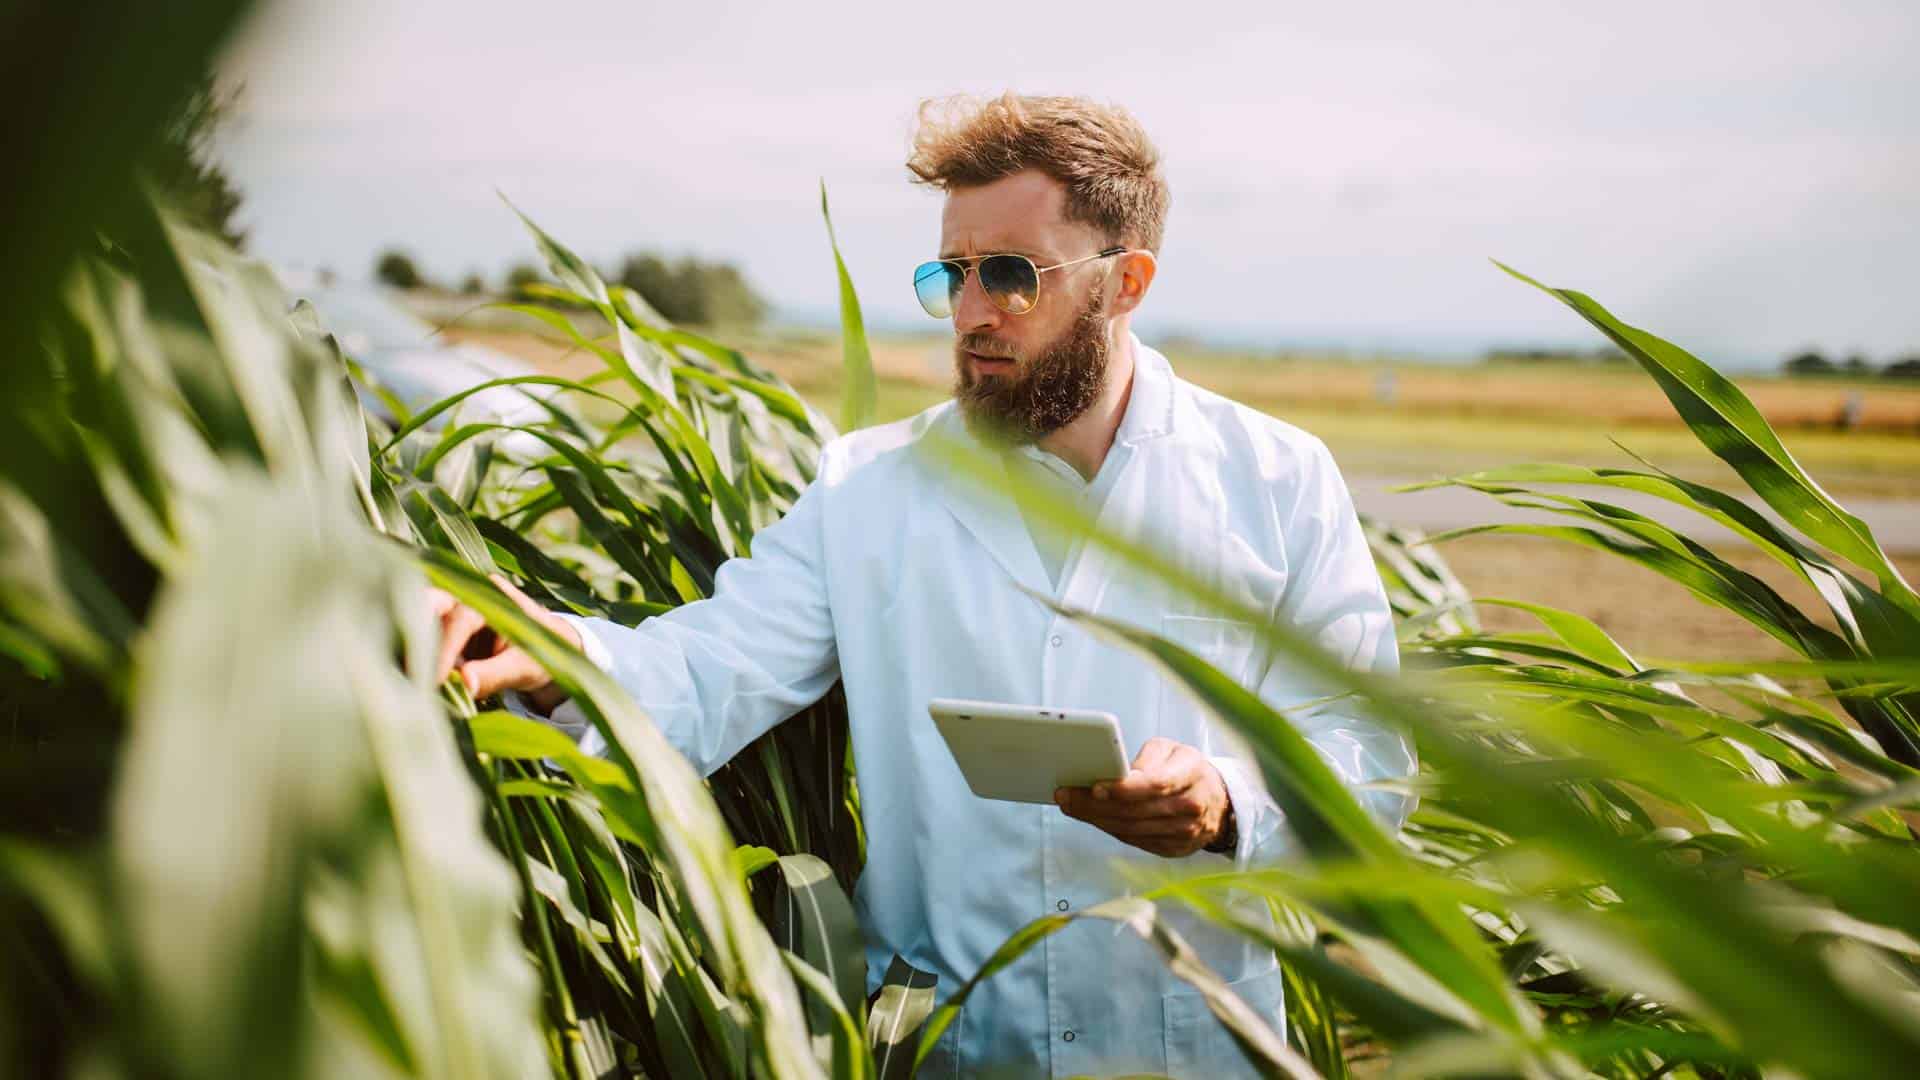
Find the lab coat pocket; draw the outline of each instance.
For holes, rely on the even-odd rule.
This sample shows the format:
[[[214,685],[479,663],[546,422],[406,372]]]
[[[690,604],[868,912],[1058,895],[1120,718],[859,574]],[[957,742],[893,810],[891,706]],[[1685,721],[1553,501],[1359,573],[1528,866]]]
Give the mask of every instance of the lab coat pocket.
[[[925,1004],[931,1011],[921,1018],[912,1031],[880,1030],[873,1026],[869,1027],[868,1040],[881,1076],[908,1074],[908,1064],[918,1052],[926,1024],[938,1010],[938,997]],[[929,1051],[927,1058],[913,1075],[924,1080],[948,1080],[962,1076],[961,1054],[968,1010],[962,1005]],[[869,1009],[883,1008],[896,1023],[904,1023],[913,1011],[911,1007],[900,1009],[898,997],[884,1004],[879,1001],[882,993],[901,993],[899,986],[895,985],[869,992]],[[932,995],[930,982],[910,993]],[[876,1025],[880,1018],[877,1013],[868,1020],[870,1025]],[[904,966],[904,961],[896,956],[893,964]],[[916,973],[931,981],[932,976]]]
[[[1257,634],[1251,623],[1205,616],[1166,614],[1161,617],[1160,636],[1204,660],[1238,685],[1247,686],[1251,677]],[[1158,734],[1212,753],[1220,752],[1205,735],[1209,715],[1176,676],[1162,674],[1157,703]]]
[[[1228,1029],[1211,1013],[1204,995],[1192,991],[1163,995],[1163,1032],[1167,1069],[1169,1076],[1221,1078],[1260,1075],[1243,1054]],[[1284,992],[1281,970],[1277,967],[1228,985],[1277,1035],[1284,1037],[1284,1023],[1281,1010]]]

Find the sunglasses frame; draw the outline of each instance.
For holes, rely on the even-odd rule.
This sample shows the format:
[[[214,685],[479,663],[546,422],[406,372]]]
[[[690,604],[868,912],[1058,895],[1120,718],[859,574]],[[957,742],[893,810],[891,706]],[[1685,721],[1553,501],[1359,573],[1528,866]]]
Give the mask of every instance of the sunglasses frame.
[[[960,266],[960,282],[958,290],[949,289],[949,311],[944,315],[927,312],[931,318],[952,318],[954,306],[951,297],[957,291],[964,290],[967,274],[977,274],[979,265],[989,259],[1008,258],[1025,262],[1033,271],[1036,284],[1033,306],[1019,312],[994,300],[992,291],[982,288],[991,303],[998,309],[1008,314],[1018,316],[1030,313],[1039,306],[1039,292],[1043,274],[1052,270],[1068,267],[1103,258],[1129,253],[1131,249],[1124,246],[1114,246],[1084,257],[1041,267],[1026,255],[1015,253],[994,253],[972,256],[935,259],[919,264],[915,272],[916,294],[918,299],[918,284],[922,275],[918,272],[931,265]]]

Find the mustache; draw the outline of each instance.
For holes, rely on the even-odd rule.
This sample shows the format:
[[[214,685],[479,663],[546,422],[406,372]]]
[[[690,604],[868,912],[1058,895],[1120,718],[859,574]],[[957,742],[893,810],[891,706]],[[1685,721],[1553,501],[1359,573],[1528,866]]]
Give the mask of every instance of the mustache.
[[[990,339],[969,336],[961,338],[955,343],[960,350],[992,358],[1017,359],[1014,353]]]

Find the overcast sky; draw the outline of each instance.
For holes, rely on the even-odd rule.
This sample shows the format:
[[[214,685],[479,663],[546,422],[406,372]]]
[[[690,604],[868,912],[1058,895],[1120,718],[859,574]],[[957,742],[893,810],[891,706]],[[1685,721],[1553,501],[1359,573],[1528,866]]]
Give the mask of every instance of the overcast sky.
[[[1493,343],[1589,341],[1571,314],[1494,270],[1488,256],[1593,295],[1625,317],[1724,363],[1770,362],[1806,343],[1883,358],[1920,347],[1920,3],[1900,2],[1474,4],[940,3],[545,3],[291,0],[263,7],[230,50],[223,74],[245,86],[220,150],[244,192],[253,248],[276,261],[365,275],[378,249],[401,245],[439,277],[499,271],[532,251],[496,189],[585,256],[604,263],[639,247],[733,260],[783,310],[830,313],[836,288],[818,209],[817,182],[826,180],[844,253],[873,320],[911,325],[910,266],[936,249],[939,196],[908,184],[902,164],[918,100],[954,92],[1079,93],[1127,105],[1161,146],[1173,195],[1160,277],[1137,324],[1143,333],[1181,330],[1271,341],[1462,350]]]

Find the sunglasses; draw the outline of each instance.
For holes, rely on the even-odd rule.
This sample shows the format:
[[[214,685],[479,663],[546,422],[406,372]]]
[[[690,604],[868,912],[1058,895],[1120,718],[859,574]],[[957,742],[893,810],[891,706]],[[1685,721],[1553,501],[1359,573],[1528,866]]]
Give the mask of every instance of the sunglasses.
[[[997,308],[1014,315],[1024,315],[1036,307],[1039,297],[1040,275],[1046,272],[1128,252],[1126,247],[1113,247],[1082,258],[1042,267],[1023,255],[1006,253],[964,258],[932,260],[921,264],[914,271],[914,288],[921,306],[931,317],[948,318],[952,315],[970,268],[976,270],[983,291]]]

